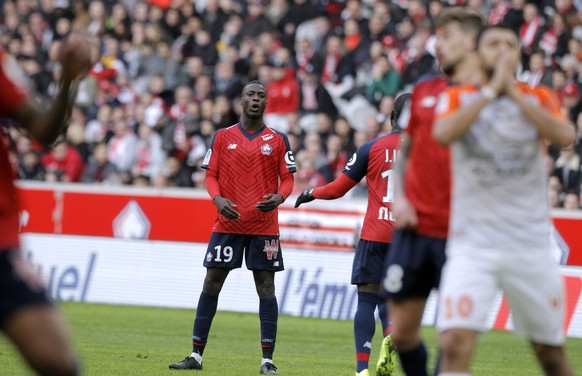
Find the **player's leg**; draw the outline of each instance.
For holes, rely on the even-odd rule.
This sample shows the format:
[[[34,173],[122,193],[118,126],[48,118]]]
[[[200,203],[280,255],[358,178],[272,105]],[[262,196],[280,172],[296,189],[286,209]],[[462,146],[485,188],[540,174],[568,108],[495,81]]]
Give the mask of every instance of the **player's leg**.
[[[563,350],[564,336],[563,332],[564,302],[563,283],[557,266],[550,257],[550,253],[545,249],[528,249],[527,253],[521,252],[514,252],[508,253],[507,269],[502,278],[501,282],[512,310],[513,319],[515,326],[515,333],[530,338],[533,350],[540,363],[545,374],[553,376],[574,375],[567,361]]]
[[[395,233],[386,264],[387,265],[386,276],[383,282],[383,288],[387,292],[391,322],[391,336],[399,355],[401,365],[406,375],[428,375],[427,369],[428,357],[427,350],[420,336],[420,327],[427,299],[431,291],[435,287],[440,275],[440,266],[444,261],[444,240],[437,240],[420,236],[412,231],[399,231]]]
[[[487,319],[490,308],[493,303],[497,289],[498,270],[503,265],[500,259],[492,250],[470,249],[466,247],[450,245],[448,263],[444,266],[439,295],[439,308],[437,326],[439,342],[441,353],[440,375],[451,373],[462,375],[469,375],[470,365],[476,342],[479,333],[487,330]]]
[[[78,371],[75,357],[69,344],[67,331],[58,311],[50,302],[40,280],[30,264],[18,250],[0,251],[0,324],[2,329],[13,342],[31,367],[41,375],[76,375]]]
[[[573,376],[574,374],[566,359],[563,346],[555,346],[531,342],[532,348],[541,365],[545,375],[550,376]]]
[[[427,366],[428,356],[426,347],[423,342],[420,335],[420,328],[426,302],[426,298],[389,298],[388,303],[392,325],[391,330],[391,337],[397,350],[401,365],[406,375],[418,375],[422,376],[427,375]]]
[[[213,319],[216,313],[219,294],[230,271],[235,268],[239,268],[242,264],[244,249],[244,236],[236,234],[212,233],[203,264],[207,269],[196,311],[192,335],[192,353],[180,362],[169,364],[169,369],[202,369],[202,359]]]
[[[389,247],[387,243],[374,242],[361,239],[357,245],[353,262],[351,283],[357,286],[358,301],[354,321],[354,337],[356,357],[356,375],[367,374],[368,370],[372,341],[376,329],[375,311],[379,301],[380,284],[385,270],[385,261]],[[381,351],[380,361],[381,367],[376,373],[381,376],[390,375],[394,363],[389,357],[391,352]],[[386,309],[381,313],[386,317],[380,318],[384,323],[388,321]]]
[[[372,346],[372,341],[375,331],[376,324],[375,315],[375,311],[378,301],[378,284],[362,284],[357,286],[357,293],[358,299],[356,312],[354,318],[354,336],[356,355],[356,375],[368,369],[369,360]]]
[[[278,303],[275,294],[274,271],[253,270],[253,274],[256,288],[260,301],[259,306],[259,313],[261,332],[261,346],[262,352],[261,373],[270,374],[276,374],[276,368],[273,363],[273,355],[276,343],[277,328],[278,322]]]
[[[275,236],[260,236],[249,236],[249,244],[245,256],[246,265],[248,269],[252,270],[254,278],[256,290],[260,300],[259,307],[259,315],[261,326],[261,337],[262,359],[260,372],[263,374],[278,374],[277,369],[272,362],[276,341],[278,318],[278,304],[275,292],[275,284],[274,282],[275,272],[284,270],[283,259],[279,242],[279,238]]]
[[[35,305],[19,309],[8,318],[3,325],[3,329],[7,336],[11,339],[30,366],[40,375],[78,375],[76,360],[70,346],[65,326],[57,309],[50,305]]]

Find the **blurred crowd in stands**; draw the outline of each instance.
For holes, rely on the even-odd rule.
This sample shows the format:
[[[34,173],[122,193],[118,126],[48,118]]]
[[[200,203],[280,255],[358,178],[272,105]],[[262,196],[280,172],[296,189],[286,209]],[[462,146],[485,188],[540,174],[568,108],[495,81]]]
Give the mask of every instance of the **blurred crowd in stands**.
[[[334,180],[358,145],[391,131],[390,114],[396,94],[410,90],[416,82],[439,72],[434,55],[434,19],[444,7],[460,5],[480,10],[490,24],[508,23],[519,34],[522,50],[522,67],[516,78],[533,86],[543,84],[555,89],[565,112],[577,126],[577,144],[562,150],[550,149],[547,163],[552,207],[581,208],[582,102],[580,72],[582,68],[582,0],[173,0],[0,0],[2,6],[0,43],[11,53],[37,90],[49,97],[56,92],[61,68],[55,63],[62,40],[72,30],[84,30],[93,36],[94,64],[89,75],[81,82],[65,140],[50,150],[41,150],[27,136],[3,125],[14,145],[12,159],[20,179],[163,187],[204,187],[204,171],[199,167],[215,130],[235,124],[241,112],[240,95],[244,83],[257,79],[267,84],[269,101],[265,117],[267,125],[287,133],[298,164],[295,192]],[[365,182],[352,192],[358,198],[366,195]]]

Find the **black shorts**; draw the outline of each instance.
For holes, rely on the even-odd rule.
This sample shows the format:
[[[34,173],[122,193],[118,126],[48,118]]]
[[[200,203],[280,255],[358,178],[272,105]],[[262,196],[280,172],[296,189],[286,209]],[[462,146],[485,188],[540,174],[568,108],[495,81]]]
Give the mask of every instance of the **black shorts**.
[[[386,274],[383,284],[383,288],[389,298],[409,298],[418,297],[427,298],[433,288],[438,288],[440,281],[441,271],[446,259],[445,249],[446,245],[446,238],[440,238],[423,236],[409,230],[397,230],[394,235],[391,249],[386,264]]]
[[[213,232],[209,242],[203,265],[208,268],[225,268],[232,269],[242,267],[243,255],[248,270],[283,271],[284,267],[282,254],[278,236],[251,235],[222,233]]]
[[[44,288],[38,285],[29,282],[17,272],[17,267],[16,262],[29,262],[20,255],[18,250],[12,249],[10,250],[0,250],[0,327],[4,327],[6,319],[12,314],[21,308],[32,305],[50,305],[51,303]]]
[[[355,285],[366,284],[380,284],[386,269],[385,264],[388,252],[391,244],[387,243],[375,242],[361,239],[358,244],[354,256],[352,272],[351,283]]]

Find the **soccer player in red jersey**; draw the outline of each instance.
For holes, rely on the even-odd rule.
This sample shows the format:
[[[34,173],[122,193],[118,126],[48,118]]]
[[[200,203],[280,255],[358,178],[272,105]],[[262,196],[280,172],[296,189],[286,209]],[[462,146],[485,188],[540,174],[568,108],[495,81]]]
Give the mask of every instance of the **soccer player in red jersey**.
[[[392,131],[389,135],[375,139],[362,145],[354,154],[345,167],[342,175],[332,182],[324,186],[305,190],[296,200],[295,207],[317,199],[333,200],[343,196],[360,181],[365,177],[368,187],[368,205],[359,241],[355,253],[352,271],[351,283],[358,286],[358,302],[354,320],[354,335],[356,351],[356,376],[367,376],[371,345],[376,326],[374,314],[377,305],[382,324],[384,339],[379,360],[376,369],[376,376],[390,376],[394,368],[396,354],[389,335],[390,331],[385,299],[380,297],[380,286],[385,270],[385,263],[394,230],[394,219],[392,209],[394,194],[394,165],[398,155],[398,146],[400,142],[400,129],[397,122],[404,105],[410,98],[410,94],[403,94],[396,99],[391,116]]]
[[[202,357],[212,321],[217,309],[218,296],[225,280],[232,269],[241,267],[244,256],[247,268],[252,270],[258,295],[260,299],[259,314],[261,325],[261,344],[263,356],[260,374],[278,374],[272,360],[277,331],[278,306],[275,294],[274,274],[284,269],[279,238],[278,213],[277,209],[291,193],[293,186],[293,174],[296,170],[294,157],[286,135],[270,128],[263,123],[263,115],[267,102],[267,92],[265,86],[258,81],[251,81],[243,89],[241,99],[243,110],[240,122],[228,128],[217,131],[202,165],[207,169],[206,188],[218,210],[218,214],[209,243],[204,262],[207,272],[198,304],[192,337],[193,353],[180,362],[170,364],[169,369],[202,369]]]
[[[19,233],[19,209],[16,197],[16,191],[13,183],[14,173],[8,159],[7,147],[2,134],[0,134],[0,327],[14,343],[28,364],[40,375],[77,375],[78,371],[74,355],[71,349],[64,324],[56,307],[52,305],[38,276],[20,250]],[[63,76],[60,89],[51,106],[45,110],[40,110],[15,59],[4,50],[0,48],[0,116],[14,120],[17,126],[44,145],[50,145],[64,132],[72,106],[71,99],[75,97],[78,78],[87,73],[91,63],[91,56],[88,42],[81,35],[71,34],[62,47],[60,60]]]
[[[413,91],[409,110],[403,113],[402,120],[408,122],[400,147],[401,153],[396,165],[397,177],[395,202],[393,206],[397,230],[394,235],[391,251],[388,257],[386,275],[383,286],[388,294],[390,315],[392,320],[392,339],[396,346],[404,372],[409,376],[427,376],[427,350],[420,337],[420,326],[427,298],[433,288],[438,288],[442,267],[445,261],[445,246],[448,229],[450,190],[450,171],[448,150],[435,142],[432,136],[432,128],[434,120],[434,109],[439,95],[448,85],[449,79],[454,82],[467,82],[476,78],[459,75],[467,70],[456,68],[469,64],[476,64],[477,59],[474,52],[475,42],[483,24],[482,16],[460,8],[449,8],[441,13],[437,19],[437,54],[442,70],[448,77],[441,77],[419,83]]]

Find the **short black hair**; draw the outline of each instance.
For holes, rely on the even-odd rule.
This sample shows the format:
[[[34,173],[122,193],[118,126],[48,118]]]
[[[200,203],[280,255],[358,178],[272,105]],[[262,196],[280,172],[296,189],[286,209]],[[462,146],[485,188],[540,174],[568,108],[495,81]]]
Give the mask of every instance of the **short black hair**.
[[[394,101],[393,110],[391,114],[391,118],[392,132],[398,132],[402,130],[398,124],[398,120],[400,116],[405,105],[410,101],[411,97],[411,93],[405,93],[398,96]]]
[[[499,30],[511,32],[517,39],[519,44],[519,36],[514,28],[507,24],[501,23],[502,24],[490,25],[486,26],[482,28],[477,37],[476,44],[478,47],[482,38],[485,33],[491,30]]]
[[[243,90],[248,86],[255,84],[259,85],[266,89],[266,88],[265,84],[258,80],[253,80],[244,85]]]

